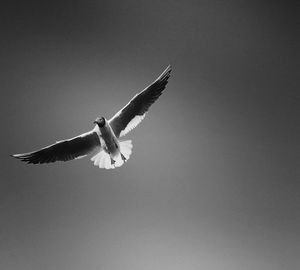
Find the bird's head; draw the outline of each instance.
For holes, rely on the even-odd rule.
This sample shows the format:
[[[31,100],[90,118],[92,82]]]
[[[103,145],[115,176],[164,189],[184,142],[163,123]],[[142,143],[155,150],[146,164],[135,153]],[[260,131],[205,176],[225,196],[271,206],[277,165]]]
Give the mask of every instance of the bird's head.
[[[93,123],[98,125],[100,127],[104,127],[106,121],[104,117],[97,117],[94,121]]]

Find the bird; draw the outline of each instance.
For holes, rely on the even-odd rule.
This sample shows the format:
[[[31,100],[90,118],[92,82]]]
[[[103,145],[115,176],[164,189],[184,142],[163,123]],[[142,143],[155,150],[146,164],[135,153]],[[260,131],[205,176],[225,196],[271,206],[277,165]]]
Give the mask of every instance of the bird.
[[[13,157],[29,164],[37,164],[52,163],[58,161],[68,161],[82,158],[94,152],[91,160],[95,166],[105,169],[114,169],[120,167],[129,160],[132,153],[132,140],[121,140],[120,138],[124,136],[140,124],[145,117],[150,107],[159,97],[165,89],[172,69],[170,64],[156,80],[134,96],[126,105],[108,120],[104,116],[99,116],[93,121],[94,127],[92,130],[72,138],[66,140],[62,140],[50,145],[35,151],[24,153],[10,155]]]

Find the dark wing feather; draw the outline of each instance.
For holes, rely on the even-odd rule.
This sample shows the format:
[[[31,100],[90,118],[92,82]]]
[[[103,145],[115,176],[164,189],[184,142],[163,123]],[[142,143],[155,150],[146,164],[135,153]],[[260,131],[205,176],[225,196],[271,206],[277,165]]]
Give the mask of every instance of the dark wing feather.
[[[36,151],[27,153],[11,155],[14,157],[28,163],[38,164],[55,162],[58,161],[66,161],[81,157],[86,155],[90,153],[95,147],[100,146],[99,138],[96,132],[92,131],[85,133],[74,138],[57,142],[56,143]]]
[[[162,93],[166,86],[170,76],[171,68],[169,65],[164,72],[150,85],[142,91],[134,96],[126,106],[124,107],[109,120],[109,124],[110,124],[114,132],[117,137],[124,135],[138,125],[143,119],[150,106],[155,102]]]

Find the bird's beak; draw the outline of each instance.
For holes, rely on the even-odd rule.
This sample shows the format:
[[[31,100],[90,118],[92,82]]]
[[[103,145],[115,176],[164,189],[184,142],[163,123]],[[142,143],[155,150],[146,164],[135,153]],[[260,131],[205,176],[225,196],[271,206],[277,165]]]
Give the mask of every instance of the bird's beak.
[[[98,124],[98,123],[95,119],[93,122],[94,124]]]

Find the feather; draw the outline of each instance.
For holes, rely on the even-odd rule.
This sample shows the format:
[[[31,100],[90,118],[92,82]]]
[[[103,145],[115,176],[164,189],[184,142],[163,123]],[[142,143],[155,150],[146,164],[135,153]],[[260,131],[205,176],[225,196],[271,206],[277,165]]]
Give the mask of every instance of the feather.
[[[127,105],[126,105],[112,117],[109,121],[109,123],[117,137],[121,137],[125,135],[139,124],[145,117],[145,115],[149,108],[158,98],[161,95],[167,84],[170,76],[171,68],[169,65],[166,69],[154,82],[132,98]]]

